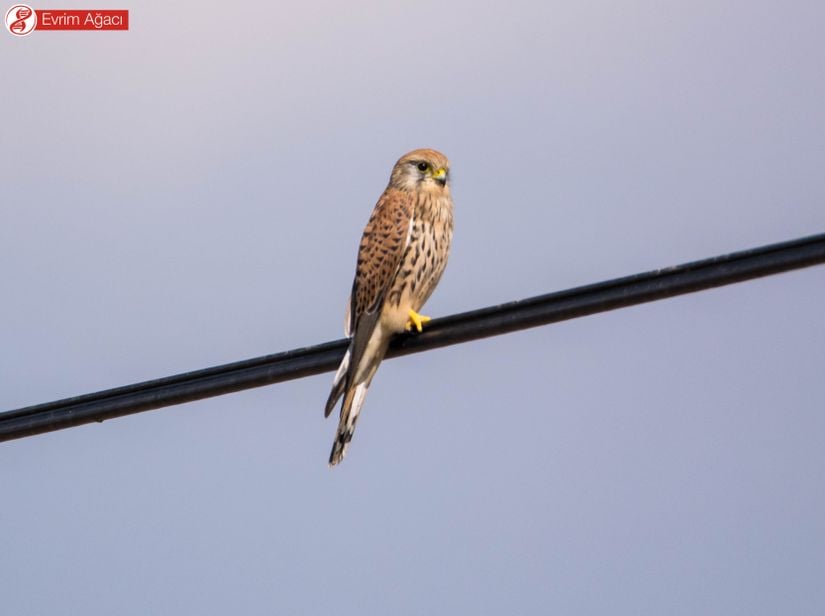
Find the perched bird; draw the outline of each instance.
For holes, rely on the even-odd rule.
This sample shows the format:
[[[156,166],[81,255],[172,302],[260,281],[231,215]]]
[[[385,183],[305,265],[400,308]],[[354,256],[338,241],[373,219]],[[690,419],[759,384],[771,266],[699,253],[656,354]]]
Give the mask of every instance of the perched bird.
[[[336,374],[325,409],[325,417],[329,415],[339,399],[343,396],[339,423],[329,460],[330,466],[338,464],[345,455],[369,386],[394,334],[415,328],[419,333],[429,318],[418,313],[433,291],[445,269],[453,233],[453,205],[450,193],[449,161],[442,153],[431,149],[417,149],[402,156],[393,167],[388,185],[376,204],[363,233],[359,248],[356,271],[345,320],[345,334],[352,339]]]

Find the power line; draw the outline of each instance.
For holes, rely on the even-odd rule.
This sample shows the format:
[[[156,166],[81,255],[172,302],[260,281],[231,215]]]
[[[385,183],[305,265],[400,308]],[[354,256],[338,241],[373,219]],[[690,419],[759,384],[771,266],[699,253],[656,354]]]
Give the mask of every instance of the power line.
[[[395,357],[538,326],[810,266],[825,263],[825,233],[562,291],[432,320],[422,334],[397,336],[386,357]],[[0,442],[168,406],[331,371],[338,366],[348,343],[346,339],[204,369],[0,413]]]

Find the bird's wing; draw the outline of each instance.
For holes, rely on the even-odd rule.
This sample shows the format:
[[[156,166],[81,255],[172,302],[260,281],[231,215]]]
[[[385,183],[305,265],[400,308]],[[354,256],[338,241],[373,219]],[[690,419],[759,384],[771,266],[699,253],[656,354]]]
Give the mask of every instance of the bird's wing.
[[[365,315],[380,311],[386,294],[395,278],[405,250],[410,240],[414,207],[414,196],[408,192],[388,189],[379,200],[366,226],[360,243],[356,273],[353,285],[350,328],[355,333],[359,320]]]
[[[379,319],[386,295],[390,289],[397,274],[405,250],[410,240],[414,208],[414,194],[394,189],[387,189],[378,202],[366,226],[360,243],[355,277],[353,285],[350,310],[350,328],[353,338],[351,365],[353,370],[357,369],[363,352]]]
[[[369,341],[379,321],[386,294],[391,287],[400,266],[404,252],[410,240],[414,208],[414,194],[388,188],[378,201],[366,226],[360,243],[355,277],[347,311],[348,315],[345,330],[352,340],[335,380],[325,411],[327,416],[345,390],[353,385],[352,381],[359,368]]]

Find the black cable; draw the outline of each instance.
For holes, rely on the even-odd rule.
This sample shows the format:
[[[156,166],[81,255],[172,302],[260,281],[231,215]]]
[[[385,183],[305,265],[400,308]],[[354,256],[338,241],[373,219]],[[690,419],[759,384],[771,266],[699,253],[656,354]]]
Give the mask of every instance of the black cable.
[[[422,334],[397,336],[386,357],[395,357],[665,298],[819,264],[825,263],[825,233],[694,262],[458,314],[430,321]],[[346,339],[317,345],[251,359],[0,413],[0,441],[9,440],[182,403],[317,374],[336,369],[347,345]]]

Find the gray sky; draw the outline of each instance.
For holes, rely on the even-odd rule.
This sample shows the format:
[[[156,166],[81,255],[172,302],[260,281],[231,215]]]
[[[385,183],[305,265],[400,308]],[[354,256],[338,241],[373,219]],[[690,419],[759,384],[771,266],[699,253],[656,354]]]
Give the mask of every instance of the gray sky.
[[[4,410],[339,338],[361,230],[396,158],[414,147],[437,147],[453,160],[456,233],[450,265],[426,312],[437,316],[825,231],[825,5],[821,2],[716,2],[314,3],[129,3],[131,31],[123,33],[36,33],[21,40],[0,32],[2,143],[0,147],[0,275],[0,408]],[[820,267],[386,362],[376,377],[347,460],[332,471],[325,465],[336,422],[322,419],[330,374],[0,445],[0,589],[7,614],[542,614],[822,614],[825,610],[825,379],[825,268]],[[85,8],[58,0],[43,8]]]

